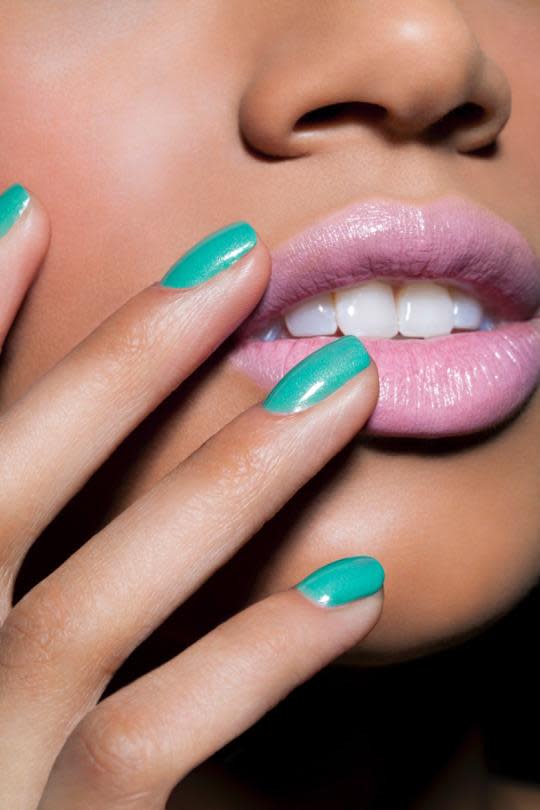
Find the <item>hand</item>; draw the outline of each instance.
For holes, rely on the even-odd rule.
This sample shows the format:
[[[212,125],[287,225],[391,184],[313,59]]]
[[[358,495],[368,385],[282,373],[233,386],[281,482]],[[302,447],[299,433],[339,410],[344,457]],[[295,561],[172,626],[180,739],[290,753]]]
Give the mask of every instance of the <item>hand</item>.
[[[166,285],[157,281],[130,299],[0,415],[0,568],[3,583],[0,640],[0,761],[2,810],[62,810],[164,807],[171,790],[185,774],[256,720],[297,685],[365,636],[377,621],[382,606],[382,571],[374,560],[353,558],[339,568],[342,593],[330,571],[250,606],[174,658],[98,703],[105,686],[121,663],[166,617],[249,539],[312,476],[359,431],[373,409],[379,391],[373,362],[363,370],[361,343],[347,337],[348,379],[337,380],[331,367],[318,373],[324,387],[296,413],[290,385],[238,416],[12,606],[12,584],[26,552],[47,525],[135,426],[204,361],[253,309],[268,283],[270,262],[266,248],[245,225],[227,233],[236,239],[236,262],[225,235],[209,244],[169,276]],[[0,197],[0,220],[10,226],[0,240],[0,339],[4,338],[48,245],[48,220],[38,201],[21,191]],[[295,396],[308,384],[296,377]],[[195,284],[222,264],[228,267]],[[5,210],[18,203],[14,216]]]

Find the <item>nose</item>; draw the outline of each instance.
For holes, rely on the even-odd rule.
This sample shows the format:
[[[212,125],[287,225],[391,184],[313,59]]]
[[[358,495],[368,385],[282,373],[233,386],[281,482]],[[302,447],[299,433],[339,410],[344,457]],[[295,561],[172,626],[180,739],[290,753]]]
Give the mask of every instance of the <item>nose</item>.
[[[374,127],[394,143],[414,139],[440,143],[465,154],[493,143],[509,118],[511,99],[509,84],[501,68],[481,48],[467,22],[453,0],[334,0],[330,3],[286,1],[288,10],[282,27],[271,40],[243,94],[240,106],[240,129],[249,146],[269,156],[291,157],[326,151],[345,141],[357,139],[365,127]]]

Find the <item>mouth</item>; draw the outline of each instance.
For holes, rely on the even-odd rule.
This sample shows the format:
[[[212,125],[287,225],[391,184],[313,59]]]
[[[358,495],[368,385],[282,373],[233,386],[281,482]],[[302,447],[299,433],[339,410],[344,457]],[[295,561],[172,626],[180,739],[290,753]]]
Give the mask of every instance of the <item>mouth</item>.
[[[376,200],[354,204],[309,227],[272,252],[272,279],[259,306],[238,332],[238,342],[229,359],[264,389],[270,389],[290,368],[314,350],[344,334],[354,334],[362,340],[379,368],[380,398],[366,429],[376,435],[431,437],[467,434],[487,429],[508,418],[527,400],[540,380],[540,261],[522,235],[506,221],[459,198],[449,197],[420,207]]]

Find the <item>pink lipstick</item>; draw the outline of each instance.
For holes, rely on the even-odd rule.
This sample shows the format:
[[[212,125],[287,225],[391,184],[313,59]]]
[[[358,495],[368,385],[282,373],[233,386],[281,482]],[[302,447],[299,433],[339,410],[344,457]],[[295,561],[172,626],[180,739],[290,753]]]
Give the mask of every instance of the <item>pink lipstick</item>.
[[[231,355],[232,362],[267,390],[295,363],[334,337],[280,337],[271,341],[256,336],[292,307],[314,296],[377,280],[394,284],[428,281],[460,289],[476,298],[497,322],[489,331],[454,332],[443,337],[395,339],[371,339],[359,334],[378,366],[381,383],[380,399],[367,427],[370,432],[383,435],[438,436],[470,433],[493,426],[511,415],[528,398],[540,380],[540,318],[533,317],[540,307],[540,262],[523,236],[506,221],[464,200],[452,197],[421,206],[375,200],[354,204],[307,228],[272,252],[272,278],[260,305],[238,333],[239,343]]]

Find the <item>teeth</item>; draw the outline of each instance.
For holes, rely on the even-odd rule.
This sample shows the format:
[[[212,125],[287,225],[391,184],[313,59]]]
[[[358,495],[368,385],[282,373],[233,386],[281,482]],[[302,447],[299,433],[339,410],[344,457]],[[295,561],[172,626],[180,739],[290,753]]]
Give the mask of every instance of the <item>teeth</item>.
[[[416,281],[400,285],[374,280],[353,287],[343,288],[304,300],[284,314],[283,318],[267,327],[257,337],[263,340],[275,340],[286,336],[305,337],[324,335],[334,335],[338,331],[345,335],[373,338],[393,338],[399,336],[410,338],[426,338],[448,335],[454,330],[487,330],[495,328],[496,324],[484,311],[480,303],[472,296],[460,289],[445,286],[429,281]]]
[[[452,290],[451,295],[453,300],[454,328],[459,329],[477,330],[481,326],[483,319],[483,310],[481,305],[471,296],[459,290]]]
[[[398,326],[396,309],[392,286],[375,280],[353,288],[345,289],[335,293],[337,324],[343,334],[369,337],[390,338],[396,336],[398,332]]]
[[[408,337],[431,337],[449,335],[452,331],[454,324],[454,305],[448,290],[431,282],[417,282],[401,286],[397,296],[398,308],[399,331],[402,335]]]
[[[323,294],[303,301],[284,315],[285,322],[290,334],[296,337],[303,337],[321,335],[333,335],[337,330],[337,323],[331,294]]]
[[[280,338],[284,331],[283,327],[281,322],[276,322],[266,327],[255,335],[255,338],[263,341],[268,342],[274,341]]]
[[[483,316],[479,329],[481,331],[490,331],[494,329],[496,324],[495,324],[494,320],[487,316]]]

